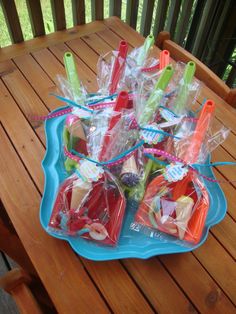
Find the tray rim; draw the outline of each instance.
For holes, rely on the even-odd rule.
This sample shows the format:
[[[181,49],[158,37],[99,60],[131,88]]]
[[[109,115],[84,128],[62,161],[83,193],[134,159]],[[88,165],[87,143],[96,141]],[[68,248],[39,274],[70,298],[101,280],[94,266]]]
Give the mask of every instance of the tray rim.
[[[194,250],[201,246],[206,240],[208,236],[210,228],[217,224],[224,219],[227,211],[227,200],[223,191],[218,182],[214,183],[221,194],[220,196],[224,203],[224,208],[220,217],[216,218],[213,223],[209,224],[205,226],[205,233],[201,240],[198,244],[189,247],[185,246],[179,246],[175,249],[170,252],[158,252],[152,249],[146,251],[141,249],[139,252],[131,250],[127,251],[117,251],[112,253],[113,247],[111,247],[111,253],[107,254],[107,253],[103,256],[97,254],[95,249],[95,253],[91,252],[87,253],[84,250],[78,251],[78,249],[75,245],[75,242],[81,241],[87,243],[89,242],[85,239],[79,238],[75,238],[64,235],[61,235],[50,231],[45,225],[43,221],[43,204],[45,196],[48,183],[48,179],[47,164],[46,164],[48,156],[50,152],[48,146],[49,136],[47,132],[48,125],[51,119],[45,121],[44,128],[46,139],[46,148],[45,152],[44,157],[41,163],[44,175],[44,188],[42,197],[41,201],[39,214],[40,222],[43,228],[49,235],[61,240],[67,241],[71,247],[78,255],[91,260],[98,261],[104,261],[121,259],[130,258],[147,259],[156,256],[167,254],[173,254],[189,252]],[[53,113],[69,108],[69,106],[62,106],[51,112]],[[212,170],[213,169],[209,169],[211,175],[214,179],[215,176]],[[212,158],[209,154],[209,160]]]

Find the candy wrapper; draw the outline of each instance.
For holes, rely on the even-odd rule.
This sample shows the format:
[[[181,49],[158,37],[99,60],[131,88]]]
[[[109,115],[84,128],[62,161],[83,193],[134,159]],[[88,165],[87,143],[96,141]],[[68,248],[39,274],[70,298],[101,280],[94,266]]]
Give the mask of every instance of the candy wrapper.
[[[58,191],[49,224],[49,229],[59,233],[74,236],[80,236],[86,239],[94,241],[101,244],[112,245],[116,245],[120,234],[126,203],[124,195],[117,181],[112,174],[107,171],[91,169],[93,167],[97,167],[90,164],[86,161],[83,161],[79,168],[78,172],[72,175],[61,184]],[[95,172],[98,174],[97,181],[92,181]]]

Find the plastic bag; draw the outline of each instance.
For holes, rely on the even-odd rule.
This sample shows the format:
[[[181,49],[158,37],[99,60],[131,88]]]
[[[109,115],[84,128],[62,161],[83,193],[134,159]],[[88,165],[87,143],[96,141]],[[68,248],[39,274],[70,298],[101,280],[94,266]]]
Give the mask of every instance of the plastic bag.
[[[183,240],[194,243],[198,243],[200,240],[209,206],[209,197],[204,185],[195,173],[189,172],[181,182],[175,183],[171,183],[162,175],[155,177],[148,185],[143,199],[139,206],[138,210],[135,216],[135,223],[169,234]]]
[[[63,130],[63,143],[66,149],[70,152],[73,150],[87,156],[88,155],[87,144],[87,137],[88,121],[81,119],[76,115],[72,114],[68,114],[65,120],[65,124]],[[71,172],[75,167],[76,166],[76,162],[71,159],[67,157],[64,164],[65,164],[65,168],[67,172]]]
[[[205,104],[198,119],[194,130],[189,136],[184,138],[179,146],[178,156],[183,160],[183,163],[173,162],[169,164],[161,170],[162,174],[158,175],[148,183],[144,196],[140,204],[135,218],[135,222],[132,226],[135,230],[135,224],[141,224],[149,228],[153,228],[159,231],[173,235],[181,240],[185,240],[195,244],[199,242],[202,234],[210,202],[208,193],[196,171],[192,166],[198,161],[201,155],[201,151],[207,138],[206,135],[211,123],[215,106],[212,100],[208,100]]]
[[[124,71],[128,49],[128,45],[123,39],[120,43],[117,51],[112,51],[99,58],[97,65],[98,72],[97,76],[97,80],[99,88],[99,92],[104,95],[111,95],[120,90],[121,90],[119,83],[124,74]]]
[[[125,153],[135,145],[139,136],[138,130],[133,128],[131,116],[132,111],[128,110],[124,110],[121,112],[112,111],[106,109],[95,114],[91,120],[90,131],[88,135],[88,148],[91,158],[100,162],[106,162],[112,160]],[[142,163],[140,150],[137,150],[129,159],[119,163],[118,165],[107,165],[113,175],[120,179],[125,186],[132,186],[138,183],[140,177],[142,172]],[[113,118],[118,118],[112,129],[108,127]]]
[[[149,86],[145,81],[140,81],[137,86],[136,95],[134,99],[134,106],[136,115],[136,119],[139,125],[144,126],[154,121],[158,113],[158,110],[162,104],[165,92],[172,77],[174,72],[173,68],[170,64],[162,71],[160,76],[153,86],[152,82]]]
[[[181,139],[173,139],[173,150],[172,154],[184,160],[185,162],[190,164],[199,163],[203,164],[206,160],[209,154],[215,149],[223,142],[224,142],[231,131],[214,118],[214,110],[210,110],[212,102],[208,100],[204,105],[202,109],[198,118],[192,120],[190,119],[183,119],[182,123],[176,127],[175,134]],[[206,109],[209,108],[209,111]]]
[[[181,62],[177,62],[175,66],[175,71],[172,80],[172,90],[169,97],[166,97],[166,101],[165,106],[170,109],[179,116],[189,116],[189,113],[193,105],[194,105],[199,94],[201,92],[202,84],[199,80],[194,77],[195,71],[195,63],[190,61],[186,64]]]
[[[52,231],[73,236],[80,236],[86,239],[98,242],[99,243],[109,245],[116,245],[120,234],[126,203],[124,195],[117,181],[112,174],[107,171],[100,172],[99,177],[97,181],[85,181],[83,178],[84,173],[89,171],[93,177],[94,173],[91,169],[92,165],[83,160],[83,166],[80,164],[78,172],[72,175],[61,184],[58,191],[49,223],[49,229]],[[86,167],[84,163],[87,163]]]
[[[75,89],[71,83],[66,78],[61,75],[57,75],[56,77],[57,85],[59,89],[64,97],[73,101],[80,104],[84,104],[87,96],[88,94],[86,89],[80,81],[80,92],[75,91]]]

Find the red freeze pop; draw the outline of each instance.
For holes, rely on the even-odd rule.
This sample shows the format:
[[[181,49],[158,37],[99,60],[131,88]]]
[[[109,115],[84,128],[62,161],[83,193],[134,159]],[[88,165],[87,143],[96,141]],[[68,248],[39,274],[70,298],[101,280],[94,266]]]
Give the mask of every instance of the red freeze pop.
[[[128,93],[126,91],[122,91],[118,94],[117,98],[116,103],[114,107],[114,112],[116,112],[116,113],[110,120],[107,131],[104,137],[101,151],[99,156],[99,160],[102,161],[111,138],[110,132],[120,119],[121,117],[121,113],[122,109],[124,109],[128,107],[128,103],[129,99]]]
[[[125,63],[124,61],[126,58],[128,50],[128,45],[126,41],[122,40],[119,45],[118,54],[115,60],[112,73],[111,79],[111,83],[109,91],[110,95],[115,93],[122,73],[124,68]]]
[[[165,50],[161,51],[159,59],[160,64],[159,66],[160,70],[164,69],[170,62],[170,54],[168,50]]]

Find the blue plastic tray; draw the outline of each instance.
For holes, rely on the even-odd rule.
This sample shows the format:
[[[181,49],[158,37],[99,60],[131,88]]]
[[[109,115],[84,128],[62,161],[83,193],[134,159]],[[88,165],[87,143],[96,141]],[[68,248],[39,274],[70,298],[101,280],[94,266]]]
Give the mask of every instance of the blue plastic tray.
[[[210,206],[203,235],[201,241],[196,245],[192,245],[184,246],[179,244],[178,241],[172,240],[164,241],[154,238],[147,237],[143,234],[130,230],[130,224],[133,218],[133,211],[127,208],[120,239],[117,247],[108,247],[97,244],[78,237],[69,237],[56,234],[47,230],[47,227],[59,185],[66,177],[62,162],[61,150],[62,144],[62,133],[65,116],[52,119],[47,120],[45,124],[45,128],[47,148],[42,165],[44,171],[45,179],[44,193],[41,204],[40,213],[40,220],[43,227],[51,236],[68,241],[75,252],[80,255],[88,259],[100,261],[124,258],[138,258],[145,259],[156,255],[176,253],[187,252],[197,248],[204,243],[207,237],[208,233],[210,227],[220,222],[226,214],[227,204],[224,194],[219,185],[205,180],[205,184],[210,196]],[[213,176],[212,170],[208,167],[201,167],[200,172],[207,176]],[[63,109],[68,108],[63,106]]]

